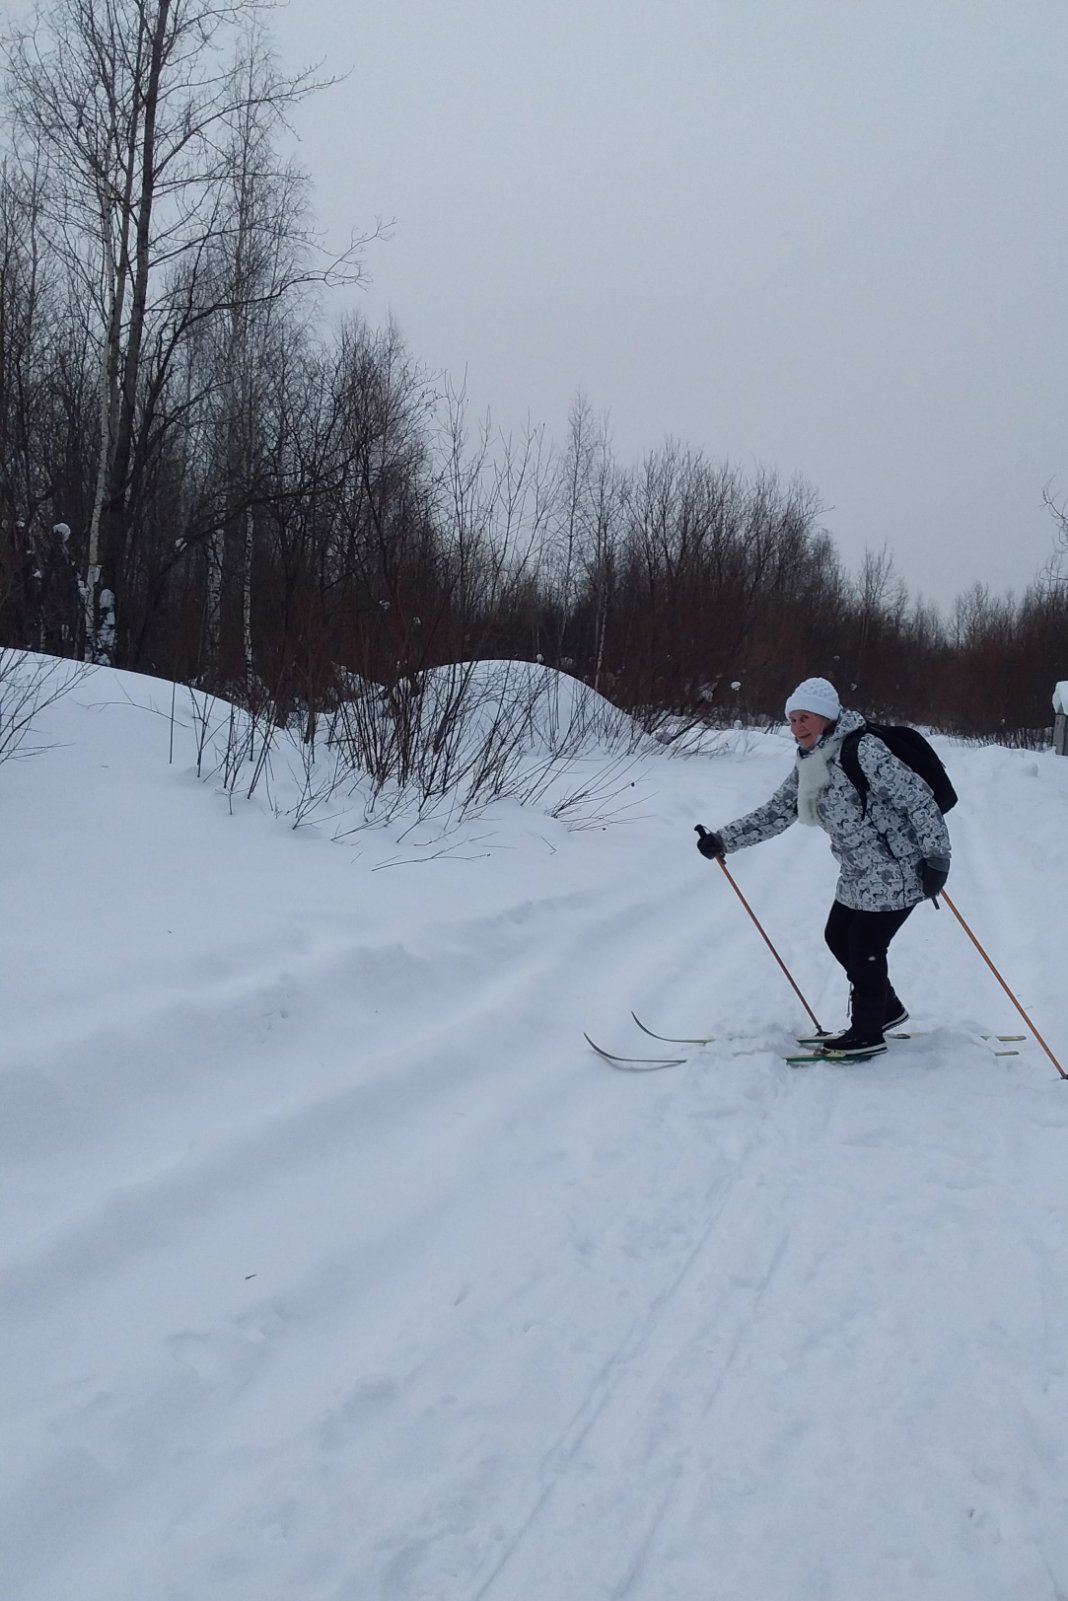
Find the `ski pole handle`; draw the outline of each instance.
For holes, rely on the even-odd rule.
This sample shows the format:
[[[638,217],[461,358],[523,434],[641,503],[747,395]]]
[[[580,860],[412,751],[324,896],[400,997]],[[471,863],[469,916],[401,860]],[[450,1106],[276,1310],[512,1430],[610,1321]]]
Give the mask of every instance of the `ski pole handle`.
[[[716,833],[699,824],[695,826],[695,830],[699,835],[699,850],[706,859],[723,860],[722,842]],[[706,842],[711,842],[711,849],[706,849]]]

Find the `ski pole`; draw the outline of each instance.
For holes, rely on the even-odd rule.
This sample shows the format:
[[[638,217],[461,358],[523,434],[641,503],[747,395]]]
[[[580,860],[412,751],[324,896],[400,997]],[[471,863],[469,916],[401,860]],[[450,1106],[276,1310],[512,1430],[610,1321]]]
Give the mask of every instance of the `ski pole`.
[[[722,856],[717,856],[715,859],[748,913],[771,953],[812,1022],[818,1034],[822,1031],[821,1025],[790,973],[730,872]],[[697,830],[702,836],[707,832],[702,825],[697,825]]]
[[[943,888],[941,895],[957,920],[1001,986],[1056,1069],[1062,1079],[1068,1079],[1068,1074],[1059,1062],[1017,999],[951,899]]]

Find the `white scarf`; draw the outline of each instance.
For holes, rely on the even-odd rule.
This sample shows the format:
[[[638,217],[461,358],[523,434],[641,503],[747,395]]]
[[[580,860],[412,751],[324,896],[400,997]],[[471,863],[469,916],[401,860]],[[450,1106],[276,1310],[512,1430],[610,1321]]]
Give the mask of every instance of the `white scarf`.
[[[839,741],[832,740],[826,744],[815,747],[810,751],[798,754],[798,785],[797,808],[798,822],[810,826],[821,826],[817,811],[819,799],[830,778],[830,764]]]

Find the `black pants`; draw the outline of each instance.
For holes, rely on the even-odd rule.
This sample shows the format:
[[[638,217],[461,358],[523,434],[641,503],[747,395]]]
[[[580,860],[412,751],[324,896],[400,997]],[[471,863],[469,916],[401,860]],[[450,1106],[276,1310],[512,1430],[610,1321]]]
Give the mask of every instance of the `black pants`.
[[[909,915],[912,908],[889,911],[861,911],[848,908],[836,900],[831,909],[825,929],[825,940],[833,955],[845,970],[851,986],[851,1022],[854,1029],[865,1037],[881,1035],[884,1021],[902,1009],[888,977],[887,952],[892,939]]]

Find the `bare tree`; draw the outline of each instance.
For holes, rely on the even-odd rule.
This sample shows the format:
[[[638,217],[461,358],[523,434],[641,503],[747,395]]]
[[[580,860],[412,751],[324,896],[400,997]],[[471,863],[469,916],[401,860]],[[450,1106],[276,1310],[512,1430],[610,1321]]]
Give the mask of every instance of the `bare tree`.
[[[854,586],[855,602],[852,619],[843,651],[847,687],[862,687],[866,695],[878,694],[881,687],[867,681],[877,673],[889,618],[901,611],[905,601],[904,587],[895,572],[893,556],[885,542],[879,551],[866,550],[859,575]]]
[[[215,379],[207,401],[217,451],[224,454],[224,517],[208,539],[208,590],[205,609],[204,648],[208,662],[218,658],[222,617],[222,602],[229,568],[239,573],[241,658],[246,685],[253,675],[252,584],[259,465],[269,410],[268,386],[277,375],[279,347],[293,336],[292,321],[295,294],[318,277],[311,265],[315,245],[308,221],[308,178],[292,161],[280,159],[277,146],[283,109],[272,94],[278,71],[261,28],[253,23],[241,36],[235,70],[240,75],[242,92],[224,124],[223,171],[216,224],[203,256],[194,266],[189,298],[202,308],[210,358],[201,350],[203,366]]]
[[[553,486],[553,514],[548,536],[546,599],[554,624],[554,660],[581,664],[596,688],[603,674],[608,607],[615,573],[614,546],[619,533],[618,477],[613,464],[606,420],[597,421],[587,400],[580,393],[571,405],[566,446],[556,465]]]
[[[232,223],[234,136],[244,116],[277,120],[321,84],[309,73],[286,75],[260,54],[252,71],[247,50],[226,62],[228,50],[261,7],[252,0],[55,0],[32,27],[17,34],[7,53],[7,83],[22,150],[32,153],[46,174],[44,211],[54,247],[81,299],[98,360],[99,433],[92,506],[83,542],[87,658],[112,659],[122,652],[113,611],[130,575],[139,530],[136,515],[139,494],[159,447],[165,394],[176,353],[197,322],[235,308],[242,293],[257,299],[282,292],[278,280],[231,286],[232,300],[217,300],[200,293],[209,247],[220,227]],[[356,275],[361,240],[319,271],[323,280]],[[238,134],[236,149],[251,153]]]
[[[1043,490],[1043,503],[1055,521],[1057,549],[1051,557],[1042,575],[1043,582],[1052,587],[1059,586],[1068,586],[1068,578],[1065,573],[1065,564],[1068,560],[1068,500],[1063,497],[1059,500],[1054,497],[1051,484],[1047,484]]]
[[[41,264],[40,173],[22,170],[11,158],[0,164],[0,596],[7,637],[37,649],[62,651],[69,645],[76,621],[76,588],[65,526],[57,527],[48,512],[55,485],[56,436],[58,429],[56,367],[78,365],[64,342],[62,303]]]

